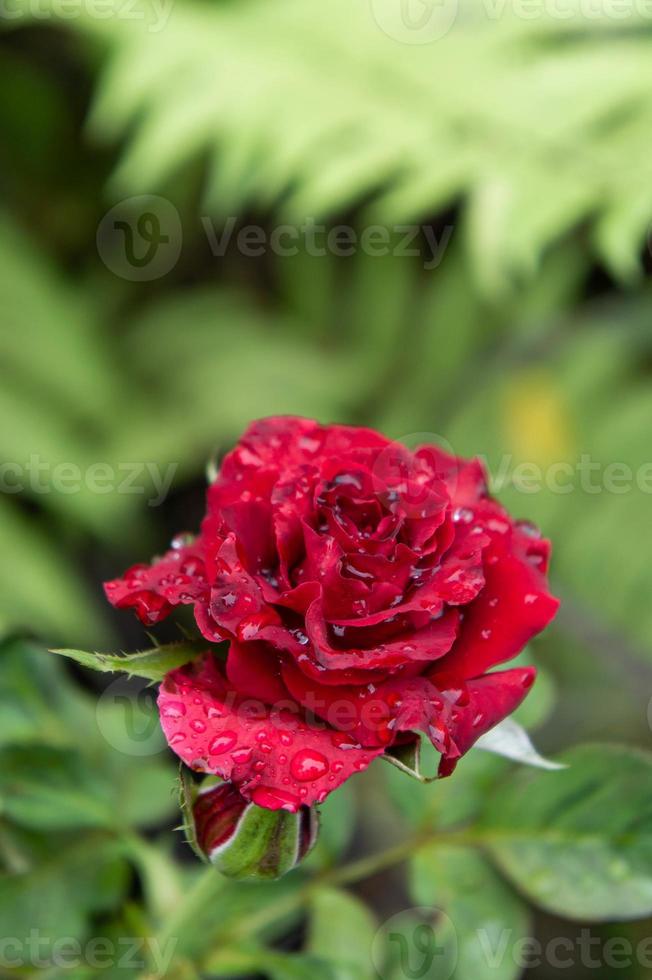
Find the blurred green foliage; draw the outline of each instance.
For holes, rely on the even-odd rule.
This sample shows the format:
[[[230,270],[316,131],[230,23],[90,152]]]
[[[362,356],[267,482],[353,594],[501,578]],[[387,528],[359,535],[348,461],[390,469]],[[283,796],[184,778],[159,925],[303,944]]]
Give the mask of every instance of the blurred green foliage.
[[[0,34],[0,128],[0,454],[4,492],[0,498],[0,631],[30,631],[50,645],[144,646],[133,629],[103,607],[100,580],[166,546],[171,534],[197,519],[206,460],[224,452],[251,418],[284,411],[375,426],[406,442],[441,438],[459,454],[484,454],[501,497],[514,512],[537,521],[554,541],[553,585],[564,601],[558,623],[536,646],[548,674],[524,724],[540,727],[539,742],[551,752],[586,739],[621,740],[649,748],[648,704],[652,671],[649,422],[652,410],[648,223],[652,217],[649,141],[652,34],[642,3],[618,18],[569,0],[570,17],[518,16],[519,5],[460,2],[446,30],[452,4],[434,5],[442,23],[434,40],[408,34],[392,0],[353,4],[348,0],[175,0],[169,4],[80,4],[64,18],[52,0],[16,0]],[[449,782],[422,787],[379,762],[353,793],[340,792],[325,806],[321,843],[300,874],[271,888],[212,883],[216,895],[189,929],[199,870],[171,851],[174,771],[160,757],[125,754],[125,713],[72,680],[72,672],[31,644],[10,640],[0,654],[0,908],[4,935],[22,935],[32,923],[53,936],[169,936],[186,923],[172,978],[195,977],[200,958],[206,975],[365,980],[380,923],[410,906],[436,905],[457,924],[458,980],[483,980],[476,929],[575,936],[557,917],[604,919],[650,915],[648,756],[577,749],[569,773],[513,776],[507,764],[475,752]],[[304,894],[304,876],[326,875],[345,854],[405,836],[417,821],[448,832],[470,823],[507,836],[478,849],[426,843],[405,879],[381,878],[395,901],[335,882]],[[117,275],[97,229],[116,205],[130,218],[138,195],[162,196],[180,216],[179,259],[159,277]],[[311,223],[363,233],[373,226],[385,227],[391,255],[315,253],[304,244],[294,255],[244,255],[236,235],[250,223],[266,231]],[[54,468],[73,465],[84,476],[99,463],[119,476],[138,471],[130,490],[61,489]],[[388,979],[400,980],[399,941],[378,953]],[[508,831],[527,809],[532,840],[512,841]],[[394,934],[414,937],[421,922],[406,912]],[[646,921],[616,928],[634,943],[646,937]],[[233,218],[236,226],[222,256],[212,247]],[[420,255],[405,255],[405,226],[412,224]],[[511,962],[487,975],[506,980],[522,972]],[[155,475],[170,474],[173,489],[161,501]],[[387,787],[396,800],[397,812],[382,816]],[[632,980],[648,975],[640,964],[618,972]],[[540,827],[555,826],[563,841],[545,840]],[[627,467],[632,479],[620,484],[614,466]],[[557,975],[545,965],[531,972],[536,979]],[[545,478],[533,490],[532,466]]]

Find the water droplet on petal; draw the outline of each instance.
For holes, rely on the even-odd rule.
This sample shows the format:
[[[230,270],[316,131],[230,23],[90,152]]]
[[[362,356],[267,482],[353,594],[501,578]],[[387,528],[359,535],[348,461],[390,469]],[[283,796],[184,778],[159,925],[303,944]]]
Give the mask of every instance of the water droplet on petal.
[[[179,550],[192,544],[194,540],[194,535],[190,533],[186,532],[176,535],[171,542],[171,548],[175,550]]]
[[[324,755],[312,749],[303,749],[296,753],[292,759],[290,765],[290,771],[294,778],[301,782],[313,781],[321,777],[327,773],[329,768],[328,761]]]
[[[162,713],[164,717],[177,718],[184,716],[186,713],[186,706],[181,702],[174,702],[170,701],[162,709]]]
[[[541,531],[536,525],[528,521],[518,521],[516,525],[518,529],[530,538],[537,539],[541,538]]]
[[[470,508],[464,507],[457,507],[453,512],[452,518],[455,523],[464,523],[466,524],[471,523],[474,517],[474,513]]]
[[[198,719],[193,719],[190,723],[190,728],[194,731],[198,733],[202,733],[206,731],[206,724],[202,721]]]
[[[251,794],[251,798],[254,804],[268,809],[275,810],[282,809],[291,812],[296,812],[300,805],[300,799],[292,794],[277,790],[270,787],[261,786],[257,786]]]
[[[235,732],[226,731],[215,737],[209,745],[208,750],[210,754],[221,754],[234,748],[237,743],[237,737]]]

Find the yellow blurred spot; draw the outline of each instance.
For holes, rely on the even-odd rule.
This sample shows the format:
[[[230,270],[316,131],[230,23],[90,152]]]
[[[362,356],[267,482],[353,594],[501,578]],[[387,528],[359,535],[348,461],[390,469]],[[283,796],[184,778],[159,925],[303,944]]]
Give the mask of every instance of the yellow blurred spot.
[[[521,372],[508,381],[504,397],[503,410],[503,427],[506,439],[505,445],[519,462],[529,462],[544,466],[557,461],[567,460],[572,457],[574,441],[570,414],[561,393],[551,375],[547,372],[538,369]]]

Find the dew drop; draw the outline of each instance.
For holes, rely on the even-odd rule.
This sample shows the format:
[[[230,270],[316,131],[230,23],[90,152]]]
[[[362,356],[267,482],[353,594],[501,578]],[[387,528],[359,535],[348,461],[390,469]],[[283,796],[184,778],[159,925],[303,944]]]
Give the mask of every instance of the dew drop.
[[[536,525],[528,521],[518,521],[516,527],[527,536],[534,539],[538,539],[541,538],[541,531]]]
[[[207,727],[205,723],[199,719],[193,719],[190,723],[190,728],[197,733],[201,733],[205,732]]]
[[[190,533],[186,532],[176,535],[171,542],[171,548],[177,551],[192,544],[195,536]]]
[[[329,768],[328,761],[324,755],[312,749],[303,749],[296,753],[292,759],[290,765],[290,770],[293,777],[300,782],[314,781],[327,773]]]
[[[251,794],[252,802],[259,806],[272,810],[277,810],[281,809],[291,812],[296,812],[300,805],[299,798],[289,793],[261,785],[256,787]]]
[[[179,718],[185,715],[186,711],[185,705],[181,702],[168,702],[162,710],[163,717],[175,718]]]
[[[215,737],[209,745],[208,750],[210,754],[221,754],[234,748],[237,743],[237,737],[235,732],[227,731]]]
[[[452,518],[455,523],[459,523],[470,524],[474,517],[474,514],[472,510],[466,507],[457,507],[453,512]]]

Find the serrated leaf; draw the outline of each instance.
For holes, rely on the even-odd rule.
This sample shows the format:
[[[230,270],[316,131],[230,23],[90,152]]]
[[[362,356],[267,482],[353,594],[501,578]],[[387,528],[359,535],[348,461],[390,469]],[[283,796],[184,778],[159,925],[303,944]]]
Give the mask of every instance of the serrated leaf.
[[[168,672],[187,663],[202,653],[202,646],[190,643],[176,643],[168,645],[156,647],[151,650],[129,654],[106,654],[67,649],[54,649],[49,651],[73,660],[85,667],[101,672],[110,673],[119,672],[157,682],[162,681]]]

